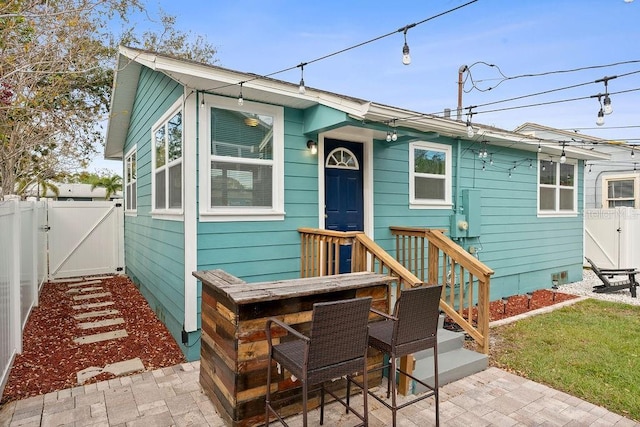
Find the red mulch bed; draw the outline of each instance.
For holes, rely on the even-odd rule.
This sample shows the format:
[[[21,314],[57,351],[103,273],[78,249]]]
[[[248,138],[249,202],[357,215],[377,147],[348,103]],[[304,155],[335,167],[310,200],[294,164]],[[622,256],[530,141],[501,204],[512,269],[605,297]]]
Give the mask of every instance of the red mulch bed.
[[[88,367],[103,367],[108,364],[139,357],[147,371],[167,367],[186,361],[178,345],[165,327],[158,319],[134,284],[126,276],[114,276],[102,280],[102,284],[90,285],[103,287],[99,292],[111,292],[111,296],[82,301],[73,301],[74,294],[65,293],[71,288],[65,283],[46,283],[41,291],[39,305],[33,309],[23,333],[23,352],[16,356],[0,402],[3,403],[77,386],[77,372]],[[89,344],[75,344],[74,338],[126,328],[127,337]],[[82,330],[77,323],[94,321],[122,317],[124,324]],[[105,317],[94,317],[77,320],[72,317],[83,312],[109,309],[118,310],[118,314]],[[98,308],[76,310],[71,306],[113,300],[113,305]],[[83,384],[112,379],[115,375],[102,373]]]
[[[490,321],[495,321],[525,313],[534,310],[557,304],[565,301],[577,298],[576,295],[567,294],[559,292],[555,292],[545,289],[533,291],[531,297],[524,295],[514,295],[509,297],[504,300],[502,299],[490,302]],[[447,317],[445,320],[445,327],[449,329],[457,330],[461,329]],[[473,306],[472,311],[473,321],[477,322],[477,308]],[[467,313],[465,309],[463,316],[467,319]]]

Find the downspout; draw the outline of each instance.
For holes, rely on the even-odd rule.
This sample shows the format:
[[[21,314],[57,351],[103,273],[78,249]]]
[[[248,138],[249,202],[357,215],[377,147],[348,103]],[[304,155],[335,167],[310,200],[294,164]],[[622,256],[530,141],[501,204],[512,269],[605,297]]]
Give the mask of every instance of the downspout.
[[[460,179],[461,169],[461,143],[460,138],[456,138],[457,143],[456,164],[455,192],[455,198],[454,213],[464,213],[459,211],[461,204],[460,197],[461,199],[460,183],[461,177]]]

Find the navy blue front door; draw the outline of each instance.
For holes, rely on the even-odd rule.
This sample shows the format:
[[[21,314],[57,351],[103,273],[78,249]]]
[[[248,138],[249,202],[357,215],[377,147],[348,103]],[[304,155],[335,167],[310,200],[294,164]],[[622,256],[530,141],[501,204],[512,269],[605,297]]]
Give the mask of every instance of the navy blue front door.
[[[325,228],[329,230],[342,231],[363,231],[364,227],[363,176],[362,162],[363,154],[363,144],[325,138]],[[342,246],[340,252],[340,273],[351,272],[351,246]]]

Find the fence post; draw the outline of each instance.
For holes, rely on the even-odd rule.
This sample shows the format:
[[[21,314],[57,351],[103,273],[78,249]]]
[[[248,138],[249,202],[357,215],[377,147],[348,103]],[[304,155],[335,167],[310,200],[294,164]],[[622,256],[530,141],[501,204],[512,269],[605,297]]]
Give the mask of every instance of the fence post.
[[[21,247],[20,237],[21,231],[21,216],[19,200],[10,200],[9,202],[13,204],[13,220],[12,239],[13,253],[11,262],[9,279],[10,295],[10,316],[11,342],[17,353],[22,353],[22,333],[20,288],[21,262],[20,263]]]

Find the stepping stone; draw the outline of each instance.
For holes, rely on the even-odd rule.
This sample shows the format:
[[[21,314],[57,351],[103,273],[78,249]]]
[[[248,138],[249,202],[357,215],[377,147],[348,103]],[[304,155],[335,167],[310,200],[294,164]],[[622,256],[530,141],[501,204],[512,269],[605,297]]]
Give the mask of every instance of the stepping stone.
[[[100,280],[94,280],[92,281],[88,281],[76,283],[71,283],[66,286],[70,287],[78,287],[87,285],[100,284],[103,282]]]
[[[127,337],[128,333],[123,329],[113,331],[74,338],[73,341],[78,344],[86,344],[100,342],[120,338]]]
[[[77,320],[85,319],[93,317],[102,317],[117,314],[120,312],[118,310],[103,310],[99,311],[95,311],[83,313],[76,315],[72,317]]]
[[[82,278],[61,278],[57,279],[49,280],[50,283],[56,283],[75,282],[79,282],[85,279]]]
[[[114,319],[108,319],[92,322],[84,322],[77,325],[82,329],[87,329],[103,327],[121,324],[125,323],[123,318],[116,318]]]
[[[111,292],[102,292],[104,293],[100,293],[85,295],[74,296],[72,300],[84,300],[98,298],[106,297],[111,295]]]
[[[76,305],[72,306],[73,309],[78,310],[85,309],[98,308],[107,306],[114,305],[114,302],[110,301],[105,301],[107,302],[91,303]]]
[[[78,293],[89,292],[98,291],[104,289],[103,287],[88,287],[84,288],[73,288],[66,291],[67,294],[74,294]]]
[[[95,276],[93,277],[87,277],[83,279],[88,280],[95,280],[99,281],[109,279],[116,277],[117,276]]]
[[[94,377],[104,372],[112,373],[113,375],[118,376],[127,375],[139,371],[143,371],[145,368],[140,358],[136,358],[127,360],[111,364],[107,364],[104,368],[96,367],[90,367],[77,372],[77,380],[78,384],[82,384],[89,379]]]

